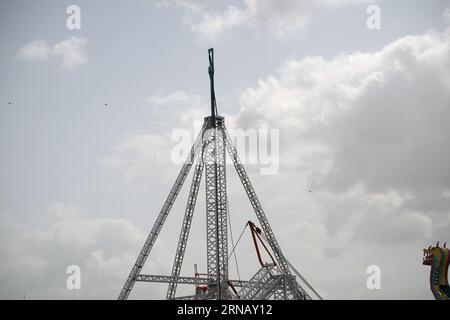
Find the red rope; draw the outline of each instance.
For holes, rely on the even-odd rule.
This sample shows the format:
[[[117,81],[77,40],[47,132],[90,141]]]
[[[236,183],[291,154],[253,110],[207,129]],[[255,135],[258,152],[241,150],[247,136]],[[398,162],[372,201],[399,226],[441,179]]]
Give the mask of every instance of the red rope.
[[[257,237],[272,260],[273,264],[276,265],[276,263],[272,255],[262,240],[257,231],[258,230],[260,230],[250,221],[248,221],[251,231],[253,240],[257,254],[258,259],[262,267],[266,266],[265,265],[262,260],[262,259],[258,244],[257,245],[256,237]]]

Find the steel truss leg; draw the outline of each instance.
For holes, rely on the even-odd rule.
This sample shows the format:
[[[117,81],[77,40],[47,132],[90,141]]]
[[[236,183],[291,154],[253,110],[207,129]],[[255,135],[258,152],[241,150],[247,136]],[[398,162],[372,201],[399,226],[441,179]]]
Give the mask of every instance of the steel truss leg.
[[[188,239],[193,216],[194,211],[197,199],[199,188],[201,181],[204,164],[201,156],[198,155],[193,176],[189,195],[185,211],[185,214],[181,229],[176,253],[173,265],[171,276],[173,279],[178,278],[181,270],[183,261]],[[171,282],[168,287],[166,298],[169,299],[174,299],[175,297],[177,286],[177,282]]]
[[[258,198],[251,183],[247,173],[240,159],[239,159],[237,151],[224,125],[222,131],[226,147],[232,160],[241,182],[254,210],[264,233],[275,256],[280,271],[285,275],[292,275],[286,259],[283,254],[265,214]],[[291,278],[293,279],[288,281],[288,286],[293,295],[293,299],[310,299],[309,295],[307,294],[295,280],[295,278]]]
[[[125,300],[127,299],[146,260],[163,225],[168,215],[191,168],[195,159],[195,157],[202,142],[201,138],[205,129],[205,124],[191,149],[190,153],[182,167],[172,188],[155,222],[133,267],[122,289],[118,298],[120,300]]]
[[[210,119],[210,126],[205,132],[204,143],[204,150],[206,197],[207,245],[207,270],[208,276],[214,283],[210,288],[210,298],[223,299],[228,298],[228,253],[227,220],[226,185],[225,159],[226,153],[224,137],[222,133],[223,122],[223,118]],[[211,125],[211,121],[214,121],[215,125]],[[216,289],[220,286],[220,290]]]

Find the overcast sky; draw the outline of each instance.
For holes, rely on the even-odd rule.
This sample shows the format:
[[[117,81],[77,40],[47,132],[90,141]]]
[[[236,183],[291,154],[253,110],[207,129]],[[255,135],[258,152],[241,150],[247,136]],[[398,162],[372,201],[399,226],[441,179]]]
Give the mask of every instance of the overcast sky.
[[[162,0],[105,1],[4,0],[0,1],[0,299],[116,299],[181,166],[170,159],[177,142],[170,138],[175,129],[191,129],[208,114],[209,89],[207,49],[214,46],[216,63],[216,91],[219,113],[225,116],[229,128],[279,130],[280,143],[279,171],[272,175],[261,175],[260,164],[249,164],[248,172],[285,255],[325,299],[432,299],[428,283],[429,267],[422,265],[422,247],[450,240],[450,0],[318,0],[238,0],[234,1]],[[144,272],[169,275],[187,195],[185,185],[148,260]],[[204,273],[206,261],[204,188],[202,184],[182,275],[192,276],[194,262]],[[228,189],[232,227],[235,239],[249,219],[256,220],[232,166],[228,166]],[[241,277],[250,277],[259,267],[248,233],[242,239],[237,248]],[[138,283],[130,298],[164,298],[166,286]],[[77,264],[81,268],[82,282],[80,291],[66,289],[66,267]],[[76,4],[81,10],[81,30],[72,30],[66,27],[67,7]],[[381,290],[368,290],[366,267],[377,264],[381,270]],[[374,3],[381,9],[381,29],[369,30],[367,8]],[[234,262],[230,263],[231,277],[237,278]],[[180,288],[180,293],[191,294],[193,288]]]

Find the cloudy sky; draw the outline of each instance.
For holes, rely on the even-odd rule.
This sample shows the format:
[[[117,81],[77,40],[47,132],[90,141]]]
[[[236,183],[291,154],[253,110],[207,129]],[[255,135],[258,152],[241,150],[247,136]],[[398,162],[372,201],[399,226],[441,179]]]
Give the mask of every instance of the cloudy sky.
[[[116,298],[179,170],[170,155],[178,143],[171,138],[175,129],[192,130],[207,115],[209,96],[207,48],[216,48],[216,90],[219,113],[225,116],[229,128],[279,130],[279,168],[275,174],[261,175],[261,163],[249,164],[247,169],[285,255],[325,299],[431,299],[428,283],[429,268],[422,265],[422,249],[439,241],[450,241],[450,0],[316,0],[239,0],[233,1],[171,0],[98,1],[6,0],[0,1],[0,284],[0,299],[112,299]],[[148,260],[144,273],[170,274],[187,193],[185,185]],[[202,185],[182,275],[192,276],[194,263],[205,272],[204,189]],[[233,168],[228,166],[228,188],[233,235],[236,239],[249,219],[256,221]],[[241,278],[249,277],[259,268],[249,234],[244,235],[237,249]],[[166,286],[138,283],[130,298],[164,298]],[[67,290],[67,266],[76,265],[81,269],[81,290]],[[381,271],[381,289],[369,290],[366,285],[368,266],[377,264]],[[81,29],[67,28],[68,6],[77,5],[81,10]],[[371,4],[380,9],[380,29],[370,29],[367,25]],[[231,276],[237,278],[234,261],[229,263]],[[180,293],[190,294],[193,289],[180,287]]]

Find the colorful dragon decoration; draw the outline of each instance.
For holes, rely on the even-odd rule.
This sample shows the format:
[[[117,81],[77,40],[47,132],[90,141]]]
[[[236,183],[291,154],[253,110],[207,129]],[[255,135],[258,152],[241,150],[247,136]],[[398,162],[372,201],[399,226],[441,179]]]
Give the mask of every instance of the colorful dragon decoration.
[[[434,248],[431,246],[427,249],[423,249],[423,265],[427,265],[431,266],[430,277],[430,284],[431,290],[436,300],[450,300],[450,289],[447,276],[447,273],[449,265],[449,256],[450,250],[446,246],[445,242],[443,247],[439,247],[439,241]]]

